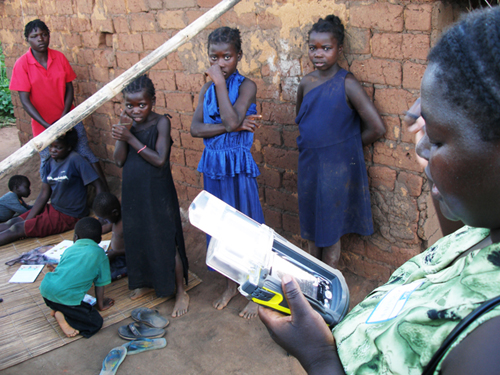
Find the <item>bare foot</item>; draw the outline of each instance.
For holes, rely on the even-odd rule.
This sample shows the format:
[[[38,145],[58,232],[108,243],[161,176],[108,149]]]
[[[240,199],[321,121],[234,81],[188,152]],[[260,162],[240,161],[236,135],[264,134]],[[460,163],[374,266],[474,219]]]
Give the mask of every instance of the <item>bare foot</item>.
[[[80,331],[76,330],[69,325],[65,319],[64,315],[59,311],[55,312],[55,317],[59,325],[67,337],[73,337],[80,333],[78,332]]]
[[[141,297],[150,293],[154,292],[154,289],[150,288],[137,288],[129,296],[131,300],[135,300]]]
[[[216,309],[221,310],[225,308],[230,301],[238,292],[236,288],[230,288],[228,287],[223,293],[221,297],[215,301],[214,301],[213,305]]]
[[[240,317],[247,319],[251,319],[257,316],[258,314],[258,304],[252,301],[249,301],[249,302],[246,306],[239,314]]]
[[[55,316],[56,311],[52,310],[51,309],[50,314],[52,317],[56,317]]]
[[[173,311],[171,315],[173,317],[179,317],[187,313],[188,309],[189,302],[189,298],[188,293],[184,292],[182,293],[177,293],[176,295],[176,299]]]

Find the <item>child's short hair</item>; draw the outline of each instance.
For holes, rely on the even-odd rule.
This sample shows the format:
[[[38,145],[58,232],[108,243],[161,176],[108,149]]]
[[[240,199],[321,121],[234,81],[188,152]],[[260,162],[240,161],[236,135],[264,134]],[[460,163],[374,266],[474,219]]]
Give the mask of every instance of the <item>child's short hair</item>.
[[[312,27],[308,34],[310,36],[311,32],[324,33],[331,33],[338,43],[338,45],[343,45],[344,37],[345,36],[344,31],[344,27],[340,18],[334,15],[329,15],[324,19],[320,18]]]
[[[75,129],[71,129],[61,136],[57,138],[57,141],[61,142],[65,144],[70,147],[73,151],[74,150],[78,141],[78,135]]]
[[[75,228],[75,233],[78,237],[78,239],[90,239],[97,243],[101,242],[102,228],[101,223],[96,219],[92,217],[86,217],[81,219],[76,223]]]
[[[30,180],[26,176],[22,175],[15,175],[11,177],[8,182],[8,187],[11,192],[12,190],[13,192],[14,188],[21,186],[24,182],[28,182],[26,183],[30,184]]]
[[[24,34],[25,38],[27,39],[33,30],[38,29],[47,32],[50,36],[50,31],[46,24],[44,22],[39,19],[35,19],[35,20],[29,22],[25,25]]]
[[[152,98],[156,97],[155,96],[155,88],[153,83],[150,78],[146,75],[142,75],[137,78],[126,86],[122,91],[122,94],[126,95],[125,94],[141,92],[143,91]]]
[[[102,192],[95,197],[93,205],[93,209],[97,216],[104,217],[102,216],[107,216],[111,214],[114,209],[121,211],[121,205],[118,199],[114,194],[107,192]]]
[[[237,53],[241,52],[241,37],[239,29],[235,28],[231,28],[226,26],[222,27],[216,29],[208,35],[208,47],[209,49],[211,44],[226,43],[231,44],[234,46]]]
[[[428,57],[429,63],[437,65],[436,78],[440,80],[443,89],[446,93],[446,101],[456,108],[466,113],[468,118],[478,127],[484,141],[500,140],[500,7],[495,7],[475,11],[469,14],[443,34],[440,40],[430,52]]]

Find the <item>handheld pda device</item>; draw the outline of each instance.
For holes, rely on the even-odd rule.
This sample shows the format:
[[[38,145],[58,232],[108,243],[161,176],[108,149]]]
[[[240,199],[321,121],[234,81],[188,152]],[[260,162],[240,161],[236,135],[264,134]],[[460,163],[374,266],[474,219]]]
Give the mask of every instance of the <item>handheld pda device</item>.
[[[189,218],[191,223],[212,237],[207,252],[207,265],[239,284],[239,292],[254,302],[288,314],[290,310],[284,295],[281,284],[282,276],[287,274],[294,277],[311,306],[322,316],[327,324],[336,325],[347,312],[349,304],[349,292],[344,278],[341,272],[325,264],[297,247],[265,225],[256,222],[206,191],[202,191],[194,200],[189,209]]]

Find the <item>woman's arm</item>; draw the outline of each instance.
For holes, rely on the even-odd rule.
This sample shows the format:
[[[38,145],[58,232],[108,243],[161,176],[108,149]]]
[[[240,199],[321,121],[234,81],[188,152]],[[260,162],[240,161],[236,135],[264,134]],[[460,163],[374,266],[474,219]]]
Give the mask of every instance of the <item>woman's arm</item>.
[[[96,191],[96,195],[101,194],[99,193],[104,192],[106,191],[103,183],[99,177],[98,179],[93,181],[91,184],[92,185],[93,185]]]
[[[222,124],[205,124],[203,120],[203,110],[204,96],[208,88],[211,84],[211,82],[207,82],[203,87],[199,95],[199,100],[193,118],[190,130],[192,136],[198,138],[208,138],[223,134],[227,132],[225,128]]]
[[[297,90],[296,109],[296,116],[299,113],[303,99],[304,86],[303,83],[305,78],[304,78],[299,85],[298,89]]]
[[[309,375],[345,375],[343,368],[337,353],[333,336],[330,330],[320,315],[314,311],[303,295],[297,282],[286,274],[282,280],[282,287],[291,311],[291,316],[286,316],[272,310],[259,306],[259,315],[274,341],[289,353],[296,357]]]
[[[498,355],[498,349],[500,346],[500,317],[495,317],[485,322],[475,329],[449,353],[443,361],[440,374],[445,375],[467,375],[471,374],[480,375],[500,374],[500,358]]]
[[[142,150],[139,155],[142,157],[149,163],[156,167],[161,167],[166,163],[168,154],[170,149],[170,120],[162,115],[157,125],[158,131],[158,137],[155,146],[156,150],[153,150],[148,147],[144,148],[145,145],[140,141],[124,126],[114,126],[112,132],[112,136],[120,142],[124,142],[137,151]],[[115,161],[117,161],[116,156],[117,150],[115,147]]]
[[[244,80],[239,89],[239,95],[234,105],[231,105],[229,98],[225,80],[218,65],[213,65],[206,73],[212,80],[215,86],[222,124],[205,124],[203,121],[203,108],[204,96],[211,82],[205,84],[199,96],[199,101],[193,119],[191,127],[191,135],[194,137],[208,138],[228,132],[240,131],[245,130],[254,132],[256,128],[260,127],[260,116],[246,116],[246,113],[251,104],[256,102],[256,86],[254,82],[248,79]]]
[[[66,89],[64,101],[64,109],[62,114],[61,117],[65,116],[70,110],[74,99],[74,88],[72,82],[67,82],[66,85]]]
[[[29,116],[39,123],[44,127],[47,128],[51,126],[51,124],[50,124],[44,120],[32,103],[30,99],[30,92],[18,91],[22,105],[24,109],[28,114]]]
[[[362,121],[362,130],[361,137],[364,146],[371,144],[384,135],[386,130],[381,118],[377,110],[360,84],[352,74],[348,74],[345,79],[345,85],[346,95],[349,102],[358,113]]]
[[[40,193],[35,202],[27,217],[26,216],[26,220],[29,220],[33,218],[42,212],[50,197],[52,192],[51,187],[47,183],[43,183],[41,189]]]

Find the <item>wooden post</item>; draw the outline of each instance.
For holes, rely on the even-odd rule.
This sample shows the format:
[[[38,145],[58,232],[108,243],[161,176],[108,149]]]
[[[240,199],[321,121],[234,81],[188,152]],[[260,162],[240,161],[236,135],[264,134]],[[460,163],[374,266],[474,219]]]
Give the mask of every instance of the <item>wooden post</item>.
[[[24,163],[36,153],[47,147],[62,134],[73,127],[82,120],[93,113],[96,109],[121,92],[123,88],[137,77],[144,73],[163,59],[172,52],[176,51],[179,47],[193,38],[209,25],[241,0],[223,0],[207,12],[133,66],[105,86],[73,110],[60,119],[42,133],[28,142],[21,148],[5,159],[0,164],[0,179],[16,167]]]

